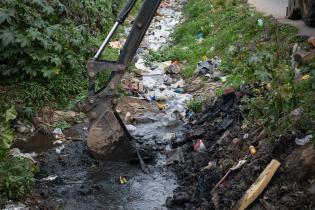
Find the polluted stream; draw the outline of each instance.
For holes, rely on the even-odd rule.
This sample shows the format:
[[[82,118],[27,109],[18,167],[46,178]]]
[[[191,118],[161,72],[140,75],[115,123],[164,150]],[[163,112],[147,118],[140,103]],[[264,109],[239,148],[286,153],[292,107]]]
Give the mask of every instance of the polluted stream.
[[[155,158],[147,163],[150,173],[145,174],[138,163],[103,161],[96,160],[91,157],[86,145],[88,123],[80,123],[65,131],[66,138],[75,136],[72,141],[66,141],[43,152],[45,150],[53,145],[50,136],[37,135],[28,143],[15,144],[24,152],[40,152],[37,159],[40,165],[40,171],[37,175],[35,189],[26,202],[31,209],[161,209],[167,209],[165,203],[168,197],[173,197],[173,191],[177,186],[176,176],[168,165],[172,161],[176,161],[166,155],[171,151],[170,145],[180,139],[182,135],[187,102],[191,99],[191,95],[182,93],[177,90],[183,87],[184,82],[179,76],[175,76],[169,84],[165,85],[165,63],[153,63],[145,65],[144,58],[148,50],[156,50],[170,42],[169,34],[182,19],[181,10],[184,4],[184,0],[169,0],[162,3],[157,16],[153,21],[139,50],[135,67],[142,72],[140,77],[134,80],[142,85],[145,90],[139,97],[124,97],[122,106],[118,105],[117,110],[123,119],[129,109],[122,110],[129,104],[131,108],[136,109],[140,106],[141,111],[133,113],[136,120],[132,123],[128,123],[128,119],[125,119],[126,127],[142,149],[148,147]],[[50,142],[47,144],[40,144],[38,139]],[[160,98],[164,102],[157,102]]]

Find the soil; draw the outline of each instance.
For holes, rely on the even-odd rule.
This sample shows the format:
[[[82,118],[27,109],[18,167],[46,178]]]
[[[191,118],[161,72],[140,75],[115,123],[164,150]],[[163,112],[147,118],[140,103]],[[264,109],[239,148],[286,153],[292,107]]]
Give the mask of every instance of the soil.
[[[217,100],[214,104],[209,106],[205,111],[197,116],[197,122],[188,126],[181,145],[184,149],[184,161],[174,166],[178,179],[178,186],[174,192],[174,196],[167,199],[167,204],[170,209],[231,209],[246,191],[255,181],[259,175],[270,162],[273,159],[280,161],[281,165],[271,182],[261,195],[248,209],[314,209],[315,201],[315,192],[314,188],[315,174],[315,150],[313,144],[309,144],[304,146],[299,146],[295,144],[295,138],[303,134],[296,131],[292,131],[275,138],[271,137],[267,138],[266,131],[255,125],[246,124],[239,109],[235,94],[231,93]],[[216,190],[211,191],[229,169],[243,159],[249,160],[241,169],[232,172],[227,178]],[[207,149],[206,152],[200,153],[193,151],[193,140],[202,139]],[[252,145],[255,146],[257,151],[256,155],[251,155],[248,148]],[[201,170],[209,164],[209,169]]]

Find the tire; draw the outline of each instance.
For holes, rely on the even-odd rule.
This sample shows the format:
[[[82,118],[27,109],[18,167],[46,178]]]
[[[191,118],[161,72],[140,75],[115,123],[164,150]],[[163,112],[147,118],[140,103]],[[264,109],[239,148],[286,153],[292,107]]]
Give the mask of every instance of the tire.
[[[288,5],[286,13],[286,17],[289,19],[295,20],[300,19],[301,19],[301,14],[298,3],[298,0],[288,0]]]
[[[306,25],[311,26],[315,26],[315,1],[313,0],[299,0],[300,7],[301,13],[302,18]]]

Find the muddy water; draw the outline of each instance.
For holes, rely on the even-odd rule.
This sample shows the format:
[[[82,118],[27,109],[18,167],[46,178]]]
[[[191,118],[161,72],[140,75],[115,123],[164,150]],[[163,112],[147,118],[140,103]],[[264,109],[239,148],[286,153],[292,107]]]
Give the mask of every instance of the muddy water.
[[[78,141],[66,144],[64,149],[60,154],[56,154],[55,148],[50,150],[40,156],[41,169],[36,187],[35,194],[41,195],[39,201],[42,203],[39,205],[51,208],[73,209],[165,209],[164,204],[167,197],[171,195],[172,191],[176,186],[176,179],[173,173],[168,170],[165,166],[158,166],[154,163],[150,164],[150,174],[144,174],[138,164],[134,164],[122,162],[110,162],[98,161],[91,158],[87,151],[85,141]],[[119,176],[125,177],[129,182],[123,185],[119,183]],[[56,180],[48,181],[42,179],[49,176],[57,176]],[[82,125],[77,125],[74,129],[83,131]],[[82,137],[86,136],[86,132],[81,132]]]
[[[166,151],[170,149],[170,144],[180,138],[183,125],[176,114],[185,112],[187,102],[191,96],[186,94],[179,94],[174,92],[173,87],[168,87],[162,92],[159,87],[163,84],[163,65],[158,63],[154,64],[155,68],[148,67],[142,62],[147,50],[143,48],[138,55],[139,60],[136,66],[146,69],[148,73],[140,81],[151,87],[147,94],[167,96],[165,111],[148,111],[140,114],[143,121],[135,125],[135,129],[131,133],[142,148],[150,148],[155,157],[151,162],[147,162],[150,173],[145,174],[138,163],[99,161],[92,158],[86,148],[87,124],[78,124],[65,132],[67,138],[73,139],[57,147],[52,145],[51,137],[40,135],[36,136],[28,143],[20,143],[16,145],[24,152],[41,152],[38,158],[41,166],[34,191],[28,204],[32,208],[61,209],[73,210],[82,209],[126,209],[130,210],[137,209],[149,210],[158,209],[166,209],[165,204],[166,199],[172,195],[173,190],[177,187],[175,175],[166,164]],[[169,35],[181,19],[181,10],[184,0],[166,0],[164,6],[159,10],[160,15],[154,19],[146,36],[146,48],[156,50],[169,42]],[[127,184],[121,184],[118,180],[121,176],[127,179]]]

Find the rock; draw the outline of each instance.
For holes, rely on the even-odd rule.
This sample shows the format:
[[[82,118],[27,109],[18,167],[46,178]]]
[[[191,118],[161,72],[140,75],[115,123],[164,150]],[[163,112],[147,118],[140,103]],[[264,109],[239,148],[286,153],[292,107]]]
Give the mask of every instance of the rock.
[[[190,197],[188,193],[184,192],[177,192],[179,193],[175,193],[173,197],[173,203],[180,205],[182,205],[186,202],[190,201]]]
[[[27,123],[21,120],[17,120],[14,126],[17,131],[18,132],[22,134],[24,134],[33,133],[35,130],[35,128],[32,123],[28,122]]]
[[[75,122],[79,119],[82,119],[86,116],[82,113],[81,113],[73,111],[54,111],[53,114],[52,122],[56,123],[57,122],[65,121],[70,122]]]
[[[55,128],[52,133],[55,139],[64,139],[65,137],[65,136],[62,131],[63,130],[59,128]]]
[[[31,153],[21,153],[21,152],[18,148],[14,148],[10,150],[10,155],[13,157],[21,157],[29,160],[33,163],[36,164],[37,162],[34,158],[38,157],[37,156],[37,155],[35,152]]]

